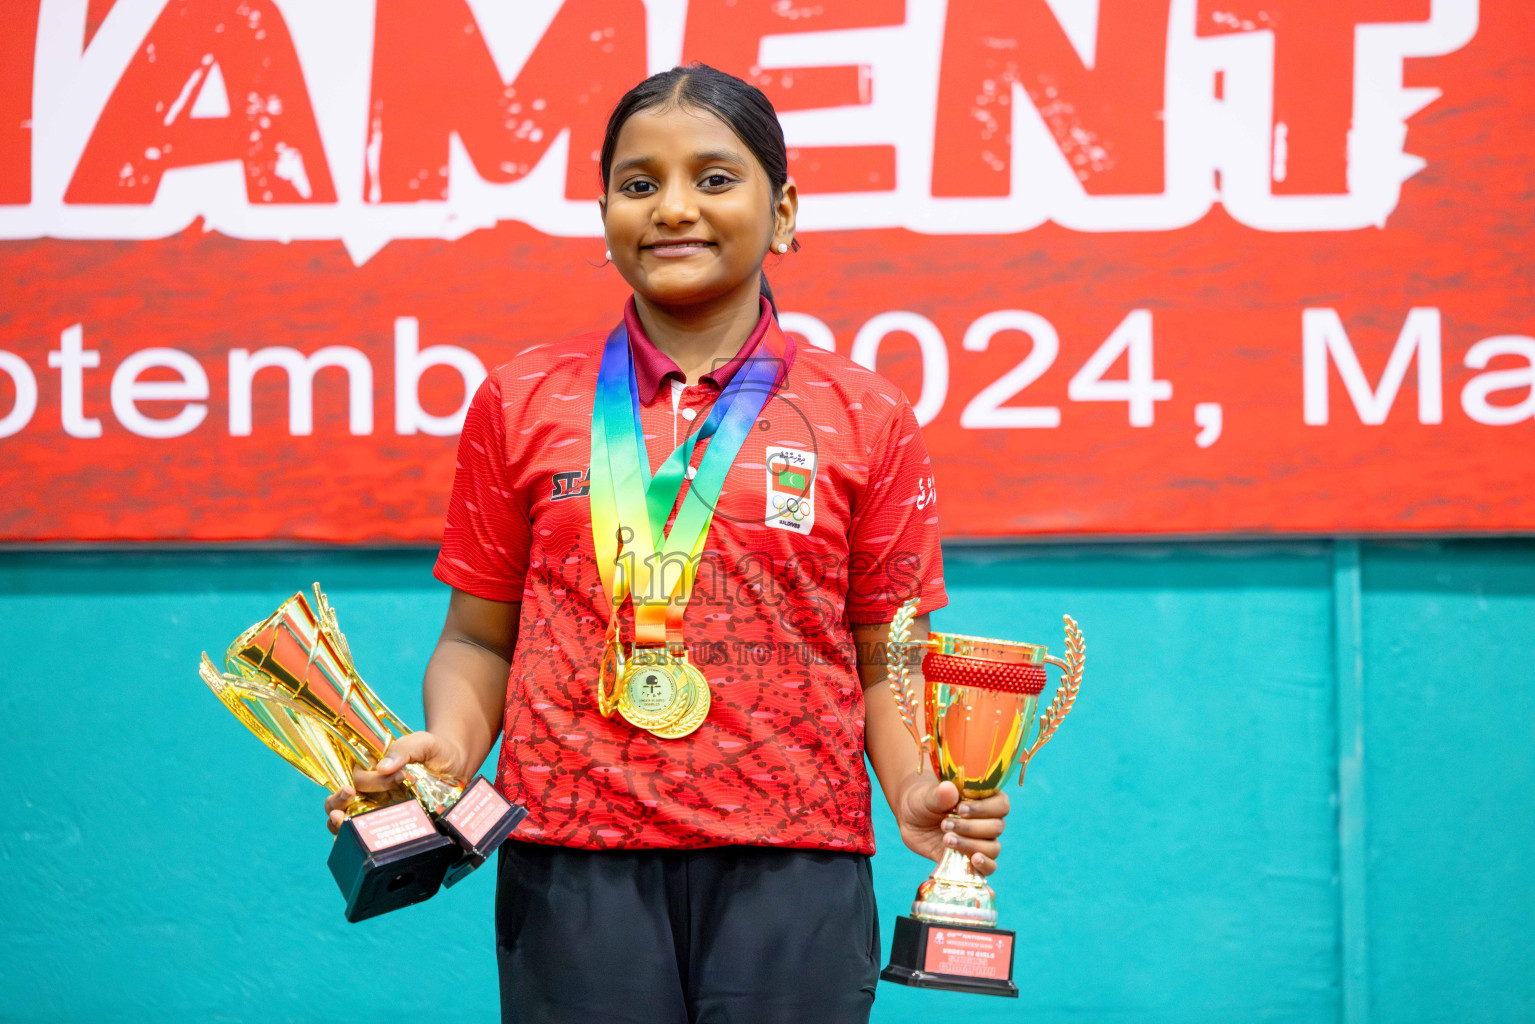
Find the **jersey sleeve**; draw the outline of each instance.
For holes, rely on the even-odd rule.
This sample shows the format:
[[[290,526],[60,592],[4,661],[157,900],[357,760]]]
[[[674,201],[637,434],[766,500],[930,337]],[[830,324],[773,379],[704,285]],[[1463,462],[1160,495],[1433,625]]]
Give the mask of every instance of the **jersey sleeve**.
[[[433,572],[437,580],[484,599],[511,602],[521,601],[528,568],[531,527],[528,502],[513,482],[507,452],[502,396],[497,375],[493,372],[481,385],[470,404],[460,437],[454,479],[446,514],[442,544]]]
[[[919,598],[918,614],[931,612],[948,604],[943,575],[938,514],[930,456],[909,404],[902,399],[873,450],[869,480],[855,512],[850,539],[847,615],[851,624],[876,624],[890,621],[903,602],[914,596]]]

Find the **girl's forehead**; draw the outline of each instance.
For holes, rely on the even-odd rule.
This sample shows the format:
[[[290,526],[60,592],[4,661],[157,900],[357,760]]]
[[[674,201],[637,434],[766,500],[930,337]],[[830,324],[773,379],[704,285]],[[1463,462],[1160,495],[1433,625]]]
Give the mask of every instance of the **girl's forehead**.
[[[614,163],[637,157],[690,155],[696,152],[731,153],[752,163],[756,162],[749,148],[727,123],[711,110],[673,105],[636,112],[629,117],[621,128],[614,147]]]

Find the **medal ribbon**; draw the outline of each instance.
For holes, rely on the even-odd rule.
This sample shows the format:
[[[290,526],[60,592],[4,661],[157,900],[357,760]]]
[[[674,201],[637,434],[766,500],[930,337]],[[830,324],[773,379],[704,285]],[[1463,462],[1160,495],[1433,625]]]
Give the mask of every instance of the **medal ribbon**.
[[[620,322],[605,342],[593,409],[590,500],[595,554],[603,584],[613,608],[608,636],[614,636],[618,610],[632,596],[636,642],[645,646],[682,642],[682,623],[701,553],[729,468],[786,368],[784,339],[774,318],[758,346],[719,394],[702,426],[673,450],[653,476],[640,419],[640,401],[626,326]],[[700,439],[712,437],[670,530],[665,528]],[[676,567],[677,575],[669,587],[664,586],[667,567]],[[664,593],[652,581],[658,572]]]

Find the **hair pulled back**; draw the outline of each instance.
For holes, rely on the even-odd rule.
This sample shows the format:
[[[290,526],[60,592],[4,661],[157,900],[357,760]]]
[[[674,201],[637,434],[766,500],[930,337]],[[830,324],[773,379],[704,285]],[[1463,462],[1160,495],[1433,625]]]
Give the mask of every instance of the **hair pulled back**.
[[[788,179],[788,163],[783,131],[771,102],[761,90],[739,78],[700,62],[654,74],[631,89],[619,100],[609,118],[600,153],[600,170],[604,194],[608,189],[617,140],[623,126],[636,112],[680,107],[707,111],[715,115],[740,138],[767,173],[775,206]],[[764,272],[761,279],[761,293],[772,303],[773,297]],[[796,252],[800,247],[797,239],[791,245]]]

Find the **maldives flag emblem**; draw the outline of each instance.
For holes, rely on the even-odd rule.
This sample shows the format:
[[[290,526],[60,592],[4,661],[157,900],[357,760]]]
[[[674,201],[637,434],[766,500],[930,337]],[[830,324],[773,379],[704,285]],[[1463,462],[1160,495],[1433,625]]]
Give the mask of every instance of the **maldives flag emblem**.
[[[795,532],[808,532],[814,525],[816,453],[781,447],[769,447],[766,452],[767,483],[766,488],[766,522],[770,526]]]

